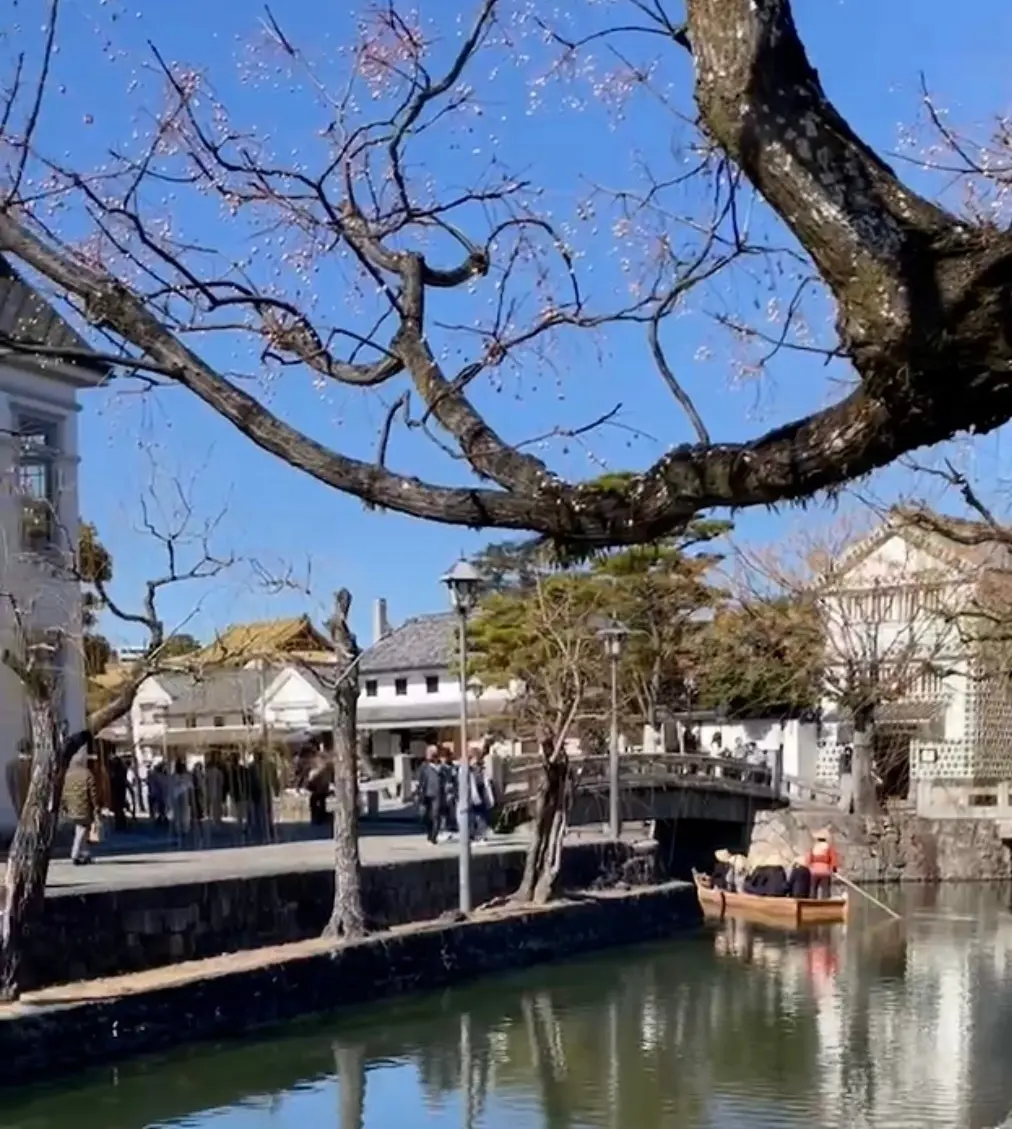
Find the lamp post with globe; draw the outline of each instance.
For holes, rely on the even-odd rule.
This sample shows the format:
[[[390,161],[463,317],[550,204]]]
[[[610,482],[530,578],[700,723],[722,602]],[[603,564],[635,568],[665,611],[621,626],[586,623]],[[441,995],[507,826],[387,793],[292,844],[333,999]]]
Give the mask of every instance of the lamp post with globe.
[[[458,800],[457,805],[459,852],[459,908],[462,914],[471,913],[470,834],[470,778],[468,754],[467,655],[467,621],[476,604],[481,586],[481,576],[470,562],[461,557],[442,579],[449,592],[452,604],[458,616],[460,712],[460,753],[458,767]]]

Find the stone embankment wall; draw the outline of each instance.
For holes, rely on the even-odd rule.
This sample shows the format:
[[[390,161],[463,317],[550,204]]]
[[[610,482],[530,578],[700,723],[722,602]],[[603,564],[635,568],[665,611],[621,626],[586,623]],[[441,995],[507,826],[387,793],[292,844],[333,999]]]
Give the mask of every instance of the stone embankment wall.
[[[109,982],[91,998],[74,1002],[40,1001],[0,1012],[0,1087],[41,1080],[50,1083],[61,1073],[201,1039],[225,1038],[306,1015],[318,1015],[391,995],[437,988],[488,973],[520,968],[613,946],[661,939],[680,929],[697,925],[701,916],[694,888],[680,883],[621,893],[609,892],[524,913],[494,913],[465,923],[420,925],[333,948],[310,942],[308,951],[279,950],[265,954],[261,965],[241,968],[207,968],[199,964],[148,975],[144,990],[120,988]]]
[[[914,882],[1006,880],[1012,877],[1009,846],[1002,841],[996,822],[985,820],[931,820],[900,812],[864,817],[787,809],[757,814],[752,836],[752,848],[762,845],[803,854],[810,848],[814,831],[829,826],[846,875],[857,882]]]
[[[333,898],[333,872],[327,869],[77,894],[57,890],[47,895],[43,922],[33,940],[25,974],[25,988],[117,975],[238,951],[299,941],[319,935],[328,920]],[[437,918],[458,906],[458,864],[456,856],[445,856],[363,868],[363,902],[371,929],[382,929]],[[654,850],[645,853],[628,844],[588,843],[565,848],[561,877],[563,888],[576,889],[653,883],[657,878]],[[472,895],[476,906],[511,893],[520,884],[525,856],[523,850],[475,852],[472,861]]]

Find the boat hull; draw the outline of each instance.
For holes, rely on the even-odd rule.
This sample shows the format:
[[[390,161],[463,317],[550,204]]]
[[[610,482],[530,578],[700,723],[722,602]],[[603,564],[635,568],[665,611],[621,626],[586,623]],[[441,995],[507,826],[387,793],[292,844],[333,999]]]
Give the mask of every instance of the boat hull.
[[[803,899],[762,896],[734,893],[712,888],[706,884],[703,875],[694,872],[693,876],[701,909],[707,918],[718,919],[733,917],[786,928],[799,929],[807,926],[844,923],[847,918],[848,901],[846,897],[823,899]]]

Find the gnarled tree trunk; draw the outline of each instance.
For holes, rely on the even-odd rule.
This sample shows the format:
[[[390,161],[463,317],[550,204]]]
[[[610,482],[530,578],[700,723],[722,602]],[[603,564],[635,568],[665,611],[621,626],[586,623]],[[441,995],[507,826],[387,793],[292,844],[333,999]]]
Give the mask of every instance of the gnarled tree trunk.
[[[32,938],[32,933],[40,924],[51,855],[58,825],[64,779],[70,759],[89,739],[86,730],[61,741],[50,699],[30,698],[28,704],[33,752],[29,785],[8,857],[3,888],[3,903],[0,918],[0,1000],[9,1001],[19,998],[22,985],[22,966]]]
[[[516,902],[547,903],[554,896],[561,866],[563,842],[566,831],[569,799],[569,763],[563,740],[542,743],[543,776],[536,803],[531,840],[526,857],[523,878],[513,898]]]
[[[334,867],[335,889],[331,917],[324,931],[324,937],[353,939],[365,935],[366,928],[361,896],[360,872],[361,868],[358,839],[357,701],[359,692],[358,663],[360,651],[347,619],[351,604],[351,594],[342,588],[335,596],[335,612],[329,626],[337,657],[339,674],[334,697],[333,752],[334,776]]]

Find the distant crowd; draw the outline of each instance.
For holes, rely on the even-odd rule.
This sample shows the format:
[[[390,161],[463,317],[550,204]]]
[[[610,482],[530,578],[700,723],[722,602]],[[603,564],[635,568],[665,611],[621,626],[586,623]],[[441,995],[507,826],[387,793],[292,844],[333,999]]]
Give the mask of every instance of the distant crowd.
[[[63,790],[62,815],[75,829],[73,860],[88,861],[88,844],[99,839],[101,812],[111,812],[113,831],[125,831],[138,816],[145,816],[181,841],[200,842],[203,830],[220,826],[226,818],[232,819],[247,841],[262,842],[269,840],[273,799],[279,792],[280,784],[274,760],[257,753],[244,757],[210,752],[205,763],[197,761],[191,768],[183,757],[157,760],[139,774],[133,759],[115,755],[101,758],[89,755],[87,748],[75,755],[68,769]],[[8,764],[6,785],[16,812],[20,815],[27,793],[31,761],[25,754]]]

